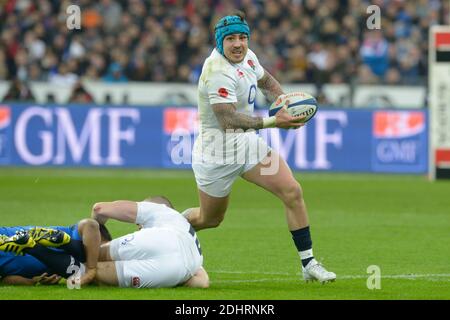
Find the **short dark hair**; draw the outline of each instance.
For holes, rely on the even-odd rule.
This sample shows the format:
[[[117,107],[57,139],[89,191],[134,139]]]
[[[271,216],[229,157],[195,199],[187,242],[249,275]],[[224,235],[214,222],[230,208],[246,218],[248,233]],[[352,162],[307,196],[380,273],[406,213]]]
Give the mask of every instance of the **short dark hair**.
[[[144,201],[156,203],[161,204],[163,204],[173,209],[174,207],[171,202],[167,197],[163,196],[151,196],[145,199],[144,200]]]
[[[99,229],[102,241],[112,241],[112,237],[109,231],[104,224],[99,224]]]
[[[245,21],[246,15],[243,11],[235,9],[236,10],[229,11],[229,14],[227,14],[221,17],[217,17],[214,23],[215,26],[222,18],[223,18],[227,16],[237,16],[242,20],[240,21]]]
[[[241,17],[239,18],[243,21],[245,21],[246,14],[243,11],[239,10],[235,10],[229,15]]]

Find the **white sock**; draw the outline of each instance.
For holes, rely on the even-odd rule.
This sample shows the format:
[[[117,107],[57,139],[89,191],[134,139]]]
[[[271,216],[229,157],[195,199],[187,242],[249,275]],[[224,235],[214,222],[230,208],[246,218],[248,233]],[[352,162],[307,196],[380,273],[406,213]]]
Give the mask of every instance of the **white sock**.
[[[299,251],[299,253],[301,260],[303,260],[314,257],[313,255],[313,251],[312,248],[304,251]]]

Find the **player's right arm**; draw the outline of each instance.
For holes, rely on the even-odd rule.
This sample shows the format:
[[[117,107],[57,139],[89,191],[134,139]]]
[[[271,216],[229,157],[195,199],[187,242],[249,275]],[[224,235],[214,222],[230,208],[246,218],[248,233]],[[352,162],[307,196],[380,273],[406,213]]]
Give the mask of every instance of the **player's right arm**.
[[[79,222],[78,226],[78,230],[82,240],[84,248],[86,258],[85,267],[86,265],[86,270],[85,274],[81,278],[81,285],[87,284],[93,281],[95,277],[97,270],[97,265],[99,254],[100,249],[101,239],[99,228],[99,223],[93,219],[84,219]]]
[[[108,219],[113,219],[124,222],[135,223],[137,215],[137,203],[132,201],[122,200],[117,201],[109,202],[99,202],[95,204],[92,209],[91,217],[101,224],[105,224]]]
[[[264,117],[253,117],[236,111],[236,108],[233,103],[218,103],[211,106],[219,123],[224,131],[232,129],[233,130],[240,129],[244,130],[253,129],[257,130],[268,127],[274,127],[286,129],[301,127],[305,123],[301,123],[302,119],[293,117],[287,112],[285,108],[281,108],[272,119],[265,123]],[[289,103],[287,100],[286,105]]]
[[[129,222],[145,228],[150,227],[154,224],[155,219],[162,216],[167,216],[169,211],[175,211],[169,208],[165,205],[151,202],[152,201],[133,202],[135,201],[119,200],[121,201],[107,202],[102,202],[96,203],[93,207],[91,217],[96,220],[101,224],[104,224],[109,218],[124,222]]]
[[[213,104],[212,107],[218,121],[224,131],[228,129],[241,129],[245,130],[252,129],[263,129],[263,117],[253,117],[236,111],[236,107],[231,103],[220,103],[218,104]]]
[[[259,130],[258,129],[274,127],[287,129],[300,127],[305,125],[301,123],[302,119],[292,117],[285,109],[281,108],[275,116],[265,118],[261,117],[254,117],[237,111],[235,104],[238,100],[237,93],[238,81],[234,75],[235,71],[222,66],[219,62],[217,65],[206,66],[206,69],[212,69],[207,74],[202,81],[206,89],[208,97],[209,103],[223,131],[240,129],[245,131],[249,129]],[[258,85],[262,88],[267,89],[275,95],[278,91],[272,88],[269,81],[263,77],[262,80]]]

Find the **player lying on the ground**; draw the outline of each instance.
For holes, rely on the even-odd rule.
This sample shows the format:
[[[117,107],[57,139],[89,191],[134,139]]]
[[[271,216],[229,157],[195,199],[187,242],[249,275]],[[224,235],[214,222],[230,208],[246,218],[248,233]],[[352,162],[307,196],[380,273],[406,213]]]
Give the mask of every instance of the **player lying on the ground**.
[[[111,235],[105,226],[98,224],[94,219],[84,219],[75,224],[67,227],[60,226],[50,227],[18,226],[12,227],[0,227],[0,273],[1,283],[13,285],[58,284],[62,277],[67,278],[73,272],[74,268],[87,268],[81,280],[82,285],[94,280],[99,248],[99,244],[111,240]],[[28,238],[22,234],[20,238],[17,234],[22,230],[29,234]],[[74,260],[70,259],[73,255]]]
[[[97,271],[96,281],[101,284],[128,287],[148,288],[184,286],[205,288],[209,287],[209,278],[202,266],[203,258],[199,241],[194,230],[187,220],[175,210],[169,200],[164,197],[153,197],[141,202],[126,201],[102,202],[94,204],[91,217],[101,224],[105,224],[109,218],[120,221],[137,224],[142,228],[138,231],[113,240],[101,246]]]
[[[0,236],[0,250],[13,252],[17,254],[30,254],[42,261],[57,274],[75,283],[79,281],[81,285],[89,283],[95,277],[96,283],[126,287],[150,288],[157,287],[173,287],[179,285],[205,288],[209,286],[209,281],[207,273],[201,266],[203,262],[200,245],[193,229],[181,215],[169,207],[171,203],[164,197],[155,197],[148,201],[163,203],[120,201],[95,204],[93,210],[93,217],[103,224],[110,218],[135,223],[141,226],[141,230],[114,240],[101,246],[99,255],[99,241],[90,242],[86,250],[97,253],[95,257],[105,261],[87,268],[89,274],[85,273],[84,265],[70,253],[67,246],[70,242],[70,236],[60,230],[45,229],[45,238],[33,229],[19,231],[11,237]],[[66,253],[50,250],[44,246],[58,246],[66,251]],[[74,269],[79,270],[79,274],[71,275]]]

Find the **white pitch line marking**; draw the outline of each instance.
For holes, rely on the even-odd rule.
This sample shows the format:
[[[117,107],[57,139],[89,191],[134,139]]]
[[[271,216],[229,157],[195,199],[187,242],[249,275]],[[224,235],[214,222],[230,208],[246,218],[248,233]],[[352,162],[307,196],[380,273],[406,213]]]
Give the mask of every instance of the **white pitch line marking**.
[[[303,281],[298,272],[296,277],[291,277],[292,273],[282,272],[262,272],[252,271],[248,272],[240,271],[235,271],[215,270],[213,271],[209,271],[210,273],[225,274],[241,274],[264,275],[274,275],[278,276],[282,275],[289,276],[288,278],[263,278],[259,279],[225,280],[217,280],[211,281],[217,283],[246,283],[257,282],[280,281],[296,281],[300,280]],[[400,279],[411,280],[422,279],[428,281],[435,281],[450,282],[450,274],[398,274],[396,275],[381,275],[381,279]],[[371,275],[341,275],[337,274],[337,280],[367,279]]]
[[[217,270],[212,270],[214,271],[209,270],[208,272],[210,273],[229,274],[254,274],[273,275],[284,275],[288,276],[293,274],[292,273],[284,272],[273,272],[255,271],[235,271]]]

